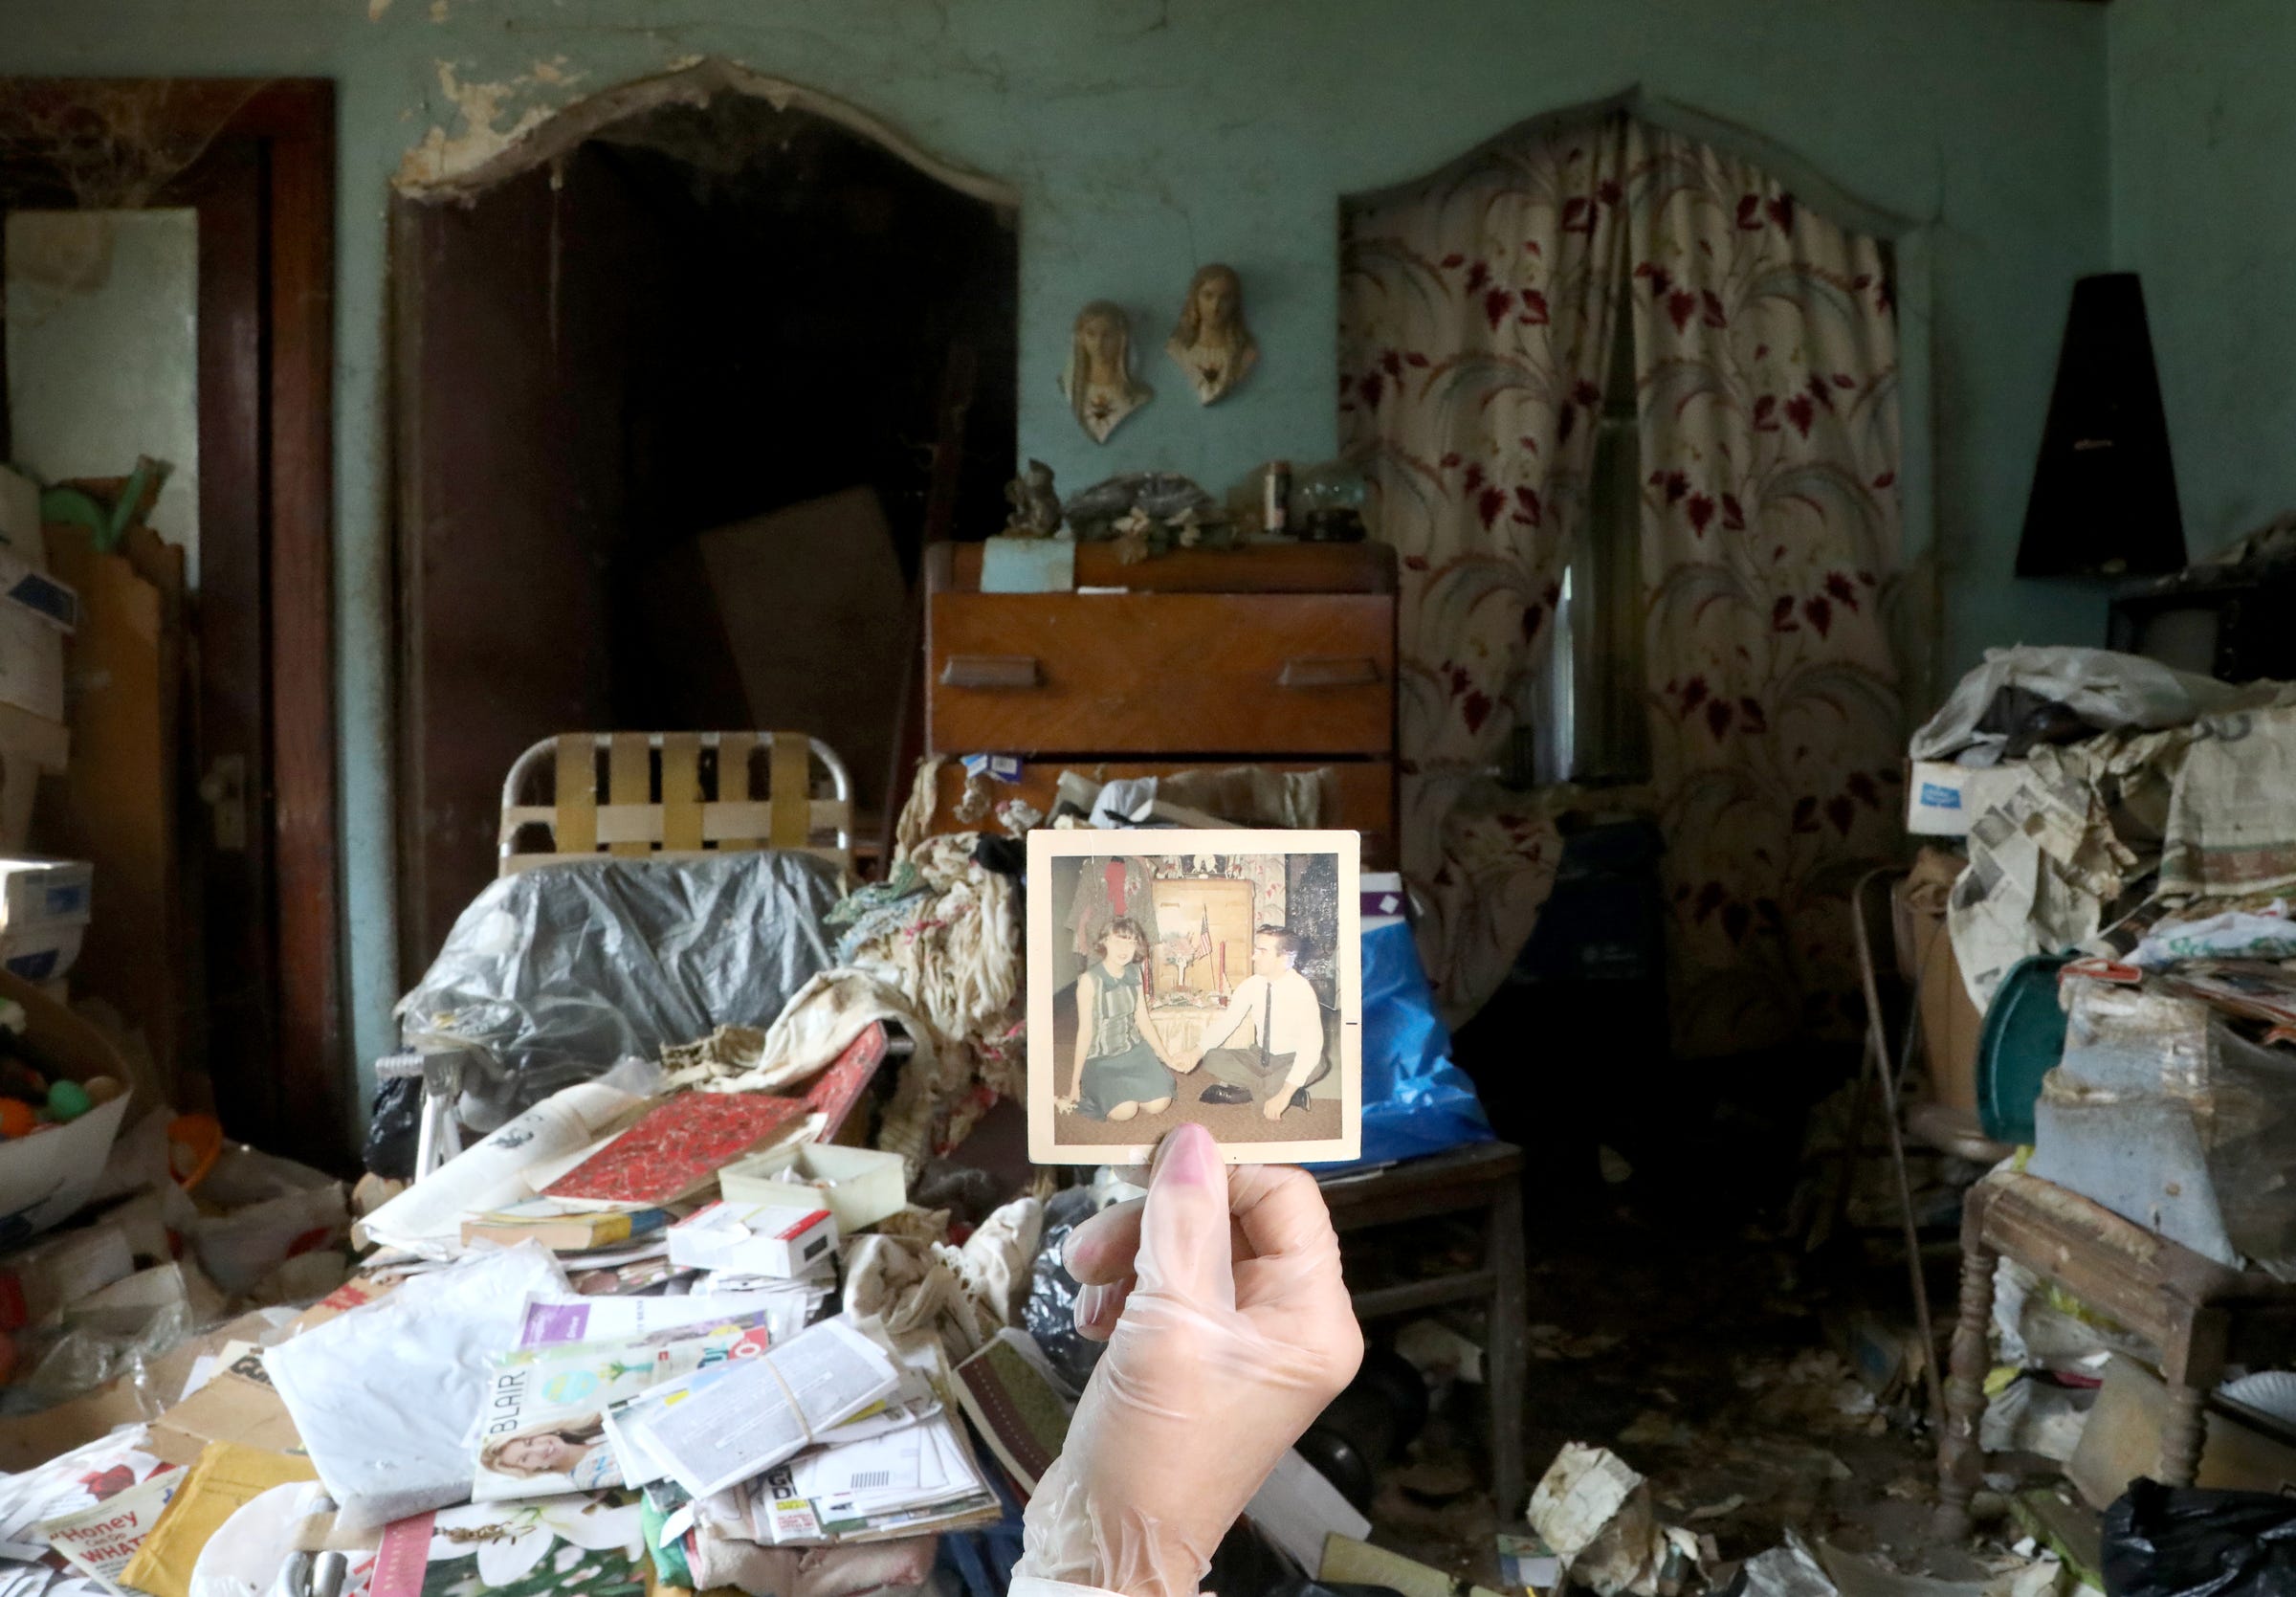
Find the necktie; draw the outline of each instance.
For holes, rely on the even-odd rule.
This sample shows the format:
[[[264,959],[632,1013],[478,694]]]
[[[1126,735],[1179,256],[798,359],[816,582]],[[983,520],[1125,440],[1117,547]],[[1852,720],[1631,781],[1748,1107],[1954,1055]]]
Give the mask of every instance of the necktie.
[[[1263,991],[1263,1010],[1257,1027],[1258,1054],[1258,1063],[1264,1073],[1269,1066],[1271,1050],[1269,1029],[1269,1011],[1271,1004],[1272,987],[1270,982]]]

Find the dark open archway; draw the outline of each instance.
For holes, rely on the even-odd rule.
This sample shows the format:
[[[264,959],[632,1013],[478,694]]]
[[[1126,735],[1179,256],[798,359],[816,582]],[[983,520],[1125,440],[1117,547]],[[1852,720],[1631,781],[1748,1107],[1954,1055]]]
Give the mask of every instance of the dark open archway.
[[[865,815],[884,804],[907,653],[908,594],[925,541],[1002,521],[1002,484],[1015,456],[1018,254],[1015,209],[998,186],[947,169],[849,109],[728,70],[614,89],[564,110],[504,158],[445,189],[396,199],[394,218],[400,635],[401,973],[419,972],[462,907],[494,873],[497,797],[507,765],[533,741],[568,730],[794,729],[824,737],[847,758]]]

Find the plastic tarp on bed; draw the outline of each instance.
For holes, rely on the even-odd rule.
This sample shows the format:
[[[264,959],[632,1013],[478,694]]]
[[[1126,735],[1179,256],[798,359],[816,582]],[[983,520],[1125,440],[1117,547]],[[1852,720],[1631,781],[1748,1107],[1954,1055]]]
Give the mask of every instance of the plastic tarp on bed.
[[[467,1065],[460,1118],[483,1133],[565,1085],[602,1074],[625,1056],[656,1057],[663,1046],[693,1041],[726,1024],[767,1028],[804,983],[833,963],[822,919],[841,895],[839,873],[829,862],[804,853],[749,851],[694,862],[615,858],[547,866],[499,879],[481,892],[460,916],[431,967],[395,1009],[405,1047],[429,1053],[462,1048]]]

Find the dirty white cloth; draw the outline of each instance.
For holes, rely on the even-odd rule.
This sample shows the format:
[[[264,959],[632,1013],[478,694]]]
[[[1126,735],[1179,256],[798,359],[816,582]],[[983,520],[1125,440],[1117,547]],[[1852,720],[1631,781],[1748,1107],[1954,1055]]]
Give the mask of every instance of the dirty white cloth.
[[[929,1060],[934,1048],[934,1034],[906,996],[867,971],[843,966],[816,974],[797,991],[763,1034],[755,1054],[725,1063],[686,1065],[671,1070],[664,1078],[667,1089],[691,1087],[711,1092],[778,1091],[808,1079],[831,1063],[869,1025],[888,1021],[900,1025]]]
[[[1028,1281],[1043,1221],[1043,1205],[1031,1196],[1008,1202],[989,1215],[961,1248],[877,1233],[857,1237],[846,1260],[846,1311],[863,1331],[898,1349],[915,1349],[929,1338],[938,1340],[953,1364],[971,1355],[1015,1320],[1019,1296]]]
[[[2207,725],[2212,735],[2195,742],[2176,776],[2161,866],[2161,892],[2219,896],[2278,891],[2296,886],[2296,708],[2274,708],[2214,718]]]
[[[919,1586],[930,1575],[938,1539],[929,1535],[877,1542],[821,1547],[773,1547],[736,1537],[697,1532],[685,1541],[685,1555],[697,1591],[731,1586],[754,1597],[857,1597],[863,1593]]]
[[[2242,690],[2221,681],[2179,672],[2141,656],[2087,648],[2020,646],[1987,651],[1983,662],[1964,677],[1935,714],[1912,736],[1910,752],[1915,760],[1954,759],[1974,750],[1998,749],[2008,741],[2005,734],[1976,730],[1998,693],[2014,686],[2065,706],[2100,728],[2160,728],[2181,724],[2240,701]],[[1990,764],[1991,760],[1963,758],[1962,764]]]
[[[476,1253],[453,1266],[413,1278],[379,1301],[354,1309],[263,1353],[264,1364],[346,1529],[361,1529],[463,1501],[469,1497],[473,1469],[472,1437],[485,1398],[489,1357],[516,1344],[527,1296],[565,1296],[571,1289],[553,1253],[530,1241],[515,1248]]]

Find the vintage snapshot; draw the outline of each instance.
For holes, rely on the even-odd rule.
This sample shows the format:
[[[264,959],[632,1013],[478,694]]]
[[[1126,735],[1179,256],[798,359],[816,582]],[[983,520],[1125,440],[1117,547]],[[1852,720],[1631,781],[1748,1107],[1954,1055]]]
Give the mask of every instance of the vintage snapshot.
[[[1354,832],[1082,830],[1029,832],[1027,1103],[1031,1159],[1042,1164],[1141,1163],[1166,1132],[1185,1120],[1204,1125],[1233,1163],[1335,1163],[1358,1157],[1360,1131],[1359,838]]]

